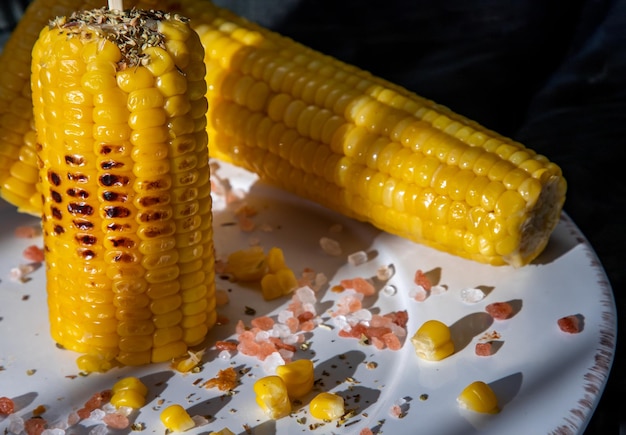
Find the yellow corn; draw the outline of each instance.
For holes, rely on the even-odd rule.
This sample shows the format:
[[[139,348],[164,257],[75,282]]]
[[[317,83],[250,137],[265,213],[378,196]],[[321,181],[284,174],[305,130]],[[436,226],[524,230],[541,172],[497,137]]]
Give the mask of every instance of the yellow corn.
[[[322,392],[315,396],[311,401],[309,405],[310,413],[312,417],[323,420],[334,420],[339,418],[345,414],[345,408],[344,399],[340,396],[336,394],[328,392]]]
[[[253,388],[256,395],[256,402],[267,415],[272,419],[279,419],[288,415],[291,411],[291,403],[288,394],[287,387],[281,377],[274,375],[261,378],[254,383]]]
[[[136,377],[127,377],[116,382],[112,388],[112,396],[109,402],[117,408],[126,407],[137,409],[143,407],[146,402],[146,397],[149,389]]]
[[[47,287],[52,337],[65,348],[129,365],[167,361],[187,353],[188,347],[200,344],[215,321],[214,261],[204,93],[191,90],[205,88],[203,50],[198,37],[184,19],[155,12],[133,10],[122,14],[100,9],[57,20],[43,30],[33,50],[32,92],[35,120],[40,146],[40,187],[43,199],[43,228],[47,268]],[[125,45],[102,33],[111,27],[136,43]],[[118,26],[132,22],[138,30],[130,33]],[[126,51],[129,46],[142,48],[140,52]],[[102,19],[108,26],[98,26]]]
[[[496,395],[489,385],[481,381],[475,381],[467,386],[460,394],[457,398],[457,401],[461,407],[477,412],[494,414],[499,412],[498,401]]]
[[[167,429],[174,432],[183,432],[195,427],[195,423],[184,407],[178,404],[174,404],[165,408],[160,415],[160,420]]]
[[[416,332],[411,339],[413,345],[418,356],[426,360],[435,361],[441,360],[453,354],[455,349],[448,326],[437,320],[429,320],[424,323]]]
[[[0,63],[10,66],[0,73],[0,196],[17,207],[20,211],[40,216],[42,204],[41,196],[37,189],[38,176],[37,157],[37,140],[33,122],[30,82],[31,51],[41,29],[52,19],[58,16],[67,16],[77,10],[87,10],[105,6],[106,0],[33,0],[29,5],[5,46],[0,56]],[[139,9],[171,9],[172,0],[124,0],[124,6],[128,8],[135,7]]]
[[[163,0],[162,6],[190,17],[205,47],[209,109],[208,129],[211,155],[242,166],[288,190],[352,217],[369,222],[381,229],[459,256],[495,265],[508,264],[519,266],[529,263],[541,253],[558,221],[565,198],[566,184],[559,167],[543,156],[448,109],[359,69],[305,47],[202,0]],[[22,181],[12,175],[4,175],[0,194],[23,209],[37,211],[37,195],[33,195],[32,177]],[[0,123],[1,137],[11,137],[3,142],[1,168],[7,174],[25,147],[26,124],[16,131],[2,127],[15,122],[16,115],[8,115],[8,120]],[[19,93],[19,86],[7,85],[0,92],[9,103]],[[33,165],[33,152],[25,151],[19,167]],[[45,5],[52,0],[35,0],[32,7]],[[1,84],[13,82],[0,76]],[[204,89],[195,87],[191,92],[200,93]],[[80,0],[65,0],[77,5]]]
[[[235,433],[231,431],[227,428],[224,428],[219,431],[215,432],[217,431],[210,432],[209,435],[235,435]]]
[[[286,364],[277,366],[276,373],[284,382],[286,386],[288,394],[291,399],[298,399],[303,397],[312,390],[314,383],[314,369],[312,361],[305,359],[300,359]]]
[[[226,269],[227,273],[231,274],[236,281],[260,281],[267,271],[267,264],[266,255],[262,247],[258,246],[254,246],[249,248],[238,250],[233,252],[228,256]]]

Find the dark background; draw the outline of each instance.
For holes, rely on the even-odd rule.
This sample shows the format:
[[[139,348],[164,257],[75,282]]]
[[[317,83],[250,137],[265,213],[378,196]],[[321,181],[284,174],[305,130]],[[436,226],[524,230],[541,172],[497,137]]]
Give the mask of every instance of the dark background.
[[[624,262],[626,197],[626,0],[342,0],[215,0],[219,4],[309,46],[370,71],[444,105],[490,128],[520,141],[561,166],[568,181],[568,197],[564,208],[589,240],[604,266],[614,291],[618,314],[625,311],[624,284]],[[618,321],[618,345],[609,382],[584,435],[626,433],[626,383],[623,348],[619,345],[624,327]],[[0,45],[5,40],[28,0],[0,0]]]

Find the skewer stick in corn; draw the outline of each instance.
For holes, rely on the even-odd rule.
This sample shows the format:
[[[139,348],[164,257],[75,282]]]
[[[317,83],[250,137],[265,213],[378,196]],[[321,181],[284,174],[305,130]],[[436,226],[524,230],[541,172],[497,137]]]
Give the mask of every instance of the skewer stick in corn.
[[[186,353],[189,347],[200,344],[215,321],[214,260],[206,124],[206,107],[203,52],[198,36],[183,17],[154,11],[134,10],[124,11],[101,8],[58,18],[42,31],[33,51],[32,84],[34,115],[40,148],[40,187],[43,198],[43,227],[46,256],[49,311],[52,337],[65,348],[129,365],[166,361]]]

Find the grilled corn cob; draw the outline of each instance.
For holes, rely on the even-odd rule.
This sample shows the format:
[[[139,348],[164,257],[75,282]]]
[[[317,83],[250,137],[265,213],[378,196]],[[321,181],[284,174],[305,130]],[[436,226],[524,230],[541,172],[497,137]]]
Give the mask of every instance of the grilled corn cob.
[[[9,66],[0,72],[0,196],[23,212],[39,216],[41,212],[41,196],[37,189],[38,173],[36,152],[37,148],[37,140],[33,122],[30,82],[31,51],[41,29],[51,20],[58,16],[67,16],[77,10],[88,10],[105,6],[107,0],[34,0],[30,4],[0,54],[0,63]],[[173,0],[125,0],[124,4],[126,8],[170,10]]]
[[[206,109],[203,50],[197,35],[182,17],[151,11],[112,11],[102,8],[58,18],[43,30],[33,49],[32,92],[36,129],[38,134],[45,251],[50,324],[53,338],[65,348],[129,365],[166,361],[187,353],[188,347],[200,344],[215,321],[214,261],[206,125]]]
[[[206,49],[209,113],[208,129],[211,155],[244,167],[288,190],[352,217],[369,222],[381,229],[456,255],[494,265],[510,264],[518,267],[529,263],[541,253],[558,221],[565,198],[566,184],[559,167],[545,157],[450,110],[371,74],[310,49],[201,0],[184,0],[166,5],[190,18]],[[32,187],[32,179],[21,184],[10,178],[0,192],[8,200],[25,209],[37,210],[37,206],[16,197]],[[2,167],[9,168],[24,145],[20,143],[21,132],[17,132],[3,154],[12,156]]]

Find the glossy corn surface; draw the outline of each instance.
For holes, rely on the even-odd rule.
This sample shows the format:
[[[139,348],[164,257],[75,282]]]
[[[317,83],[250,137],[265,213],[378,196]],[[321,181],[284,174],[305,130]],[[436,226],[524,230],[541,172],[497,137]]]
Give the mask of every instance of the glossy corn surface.
[[[296,399],[301,398],[308,394],[312,390],[314,383],[314,366],[312,361],[307,359],[300,359],[286,364],[277,366],[276,373],[284,382],[286,386],[288,394],[291,399]]]
[[[189,347],[201,343],[215,321],[214,261],[205,108],[203,50],[198,38],[184,19],[159,13],[134,11],[122,14],[92,10],[76,17],[60,18],[52,26],[44,28],[33,50],[32,92],[35,122],[39,139],[40,185],[43,202],[43,230],[46,255],[48,301],[52,336],[63,348],[132,366],[168,360],[186,354]],[[105,36],[101,20],[117,30],[142,50],[127,50],[128,46]],[[156,24],[146,31],[148,22]]]
[[[357,68],[343,63],[219,10],[211,20],[206,13],[195,25],[205,47],[208,83],[210,154],[242,166],[285,189],[357,219],[369,222],[381,229],[465,258],[492,264],[525,265],[542,251],[559,219],[567,185],[558,166],[527,148],[447,109]]]
[[[242,166],[283,188],[389,232],[465,258],[496,265],[508,264],[519,266],[529,263],[543,251],[560,217],[567,186],[559,167],[543,156],[464,117],[393,84],[303,46],[215,6],[207,0],[153,0],[154,5],[191,17],[206,49],[209,113],[210,152],[213,156]],[[0,125],[2,136],[0,168],[4,170],[0,194],[25,211],[37,212],[40,207],[31,176],[14,176],[33,172],[32,148],[37,144],[28,126],[29,112],[23,109],[21,123],[12,111]],[[0,97],[12,102],[22,89],[14,76],[0,77]],[[52,0],[35,0],[33,6],[50,12]],[[9,48],[28,59],[22,47]],[[76,9],[80,0],[64,0]],[[39,18],[33,13],[28,20]]]
[[[178,404],[174,404],[163,409],[160,414],[160,419],[162,423],[169,431],[176,432],[184,432],[195,427],[195,423],[185,408]]]
[[[496,394],[489,385],[482,381],[475,381],[470,384],[461,392],[457,398],[457,401],[461,407],[475,412],[493,414],[499,412],[498,400]]]
[[[329,421],[336,420],[345,414],[345,406],[343,397],[333,393],[327,392],[322,392],[314,397],[309,404],[309,410],[312,417],[322,420]]]
[[[256,381],[252,387],[256,396],[256,401],[259,406],[268,417],[272,419],[279,419],[288,415],[291,411],[291,404],[286,385],[282,378],[276,375],[266,376]]]
[[[41,196],[37,188],[38,178],[37,155],[37,138],[34,128],[30,85],[31,51],[41,29],[52,19],[58,16],[69,16],[72,12],[103,7],[108,3],[104,0],[33,0],[29,5],[0,54],[0,63],[10,66],[0,71],[0,196],[23,212],[39,216],[41,212]],[[125,7],[143,9],[171,9],[170,5],[174,1],[156,0],[124,0]]]
[[[455,350],[454,343],[452,340],[449,327],[445,324],[437,320],[430,320],[423,323],[412,337],[411,341],[415,349],[416,354],[423,359],[431,361],[439,361],[453,354]]]

